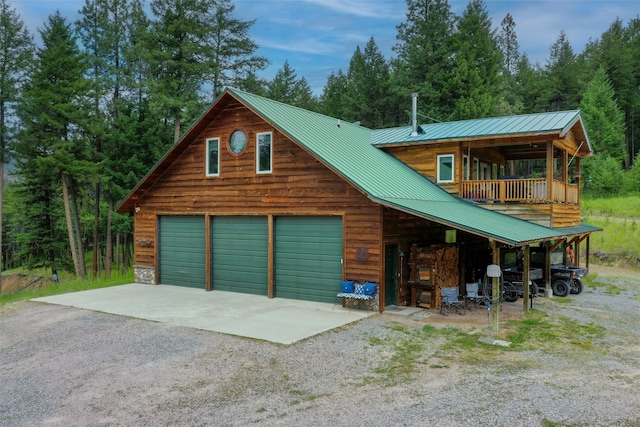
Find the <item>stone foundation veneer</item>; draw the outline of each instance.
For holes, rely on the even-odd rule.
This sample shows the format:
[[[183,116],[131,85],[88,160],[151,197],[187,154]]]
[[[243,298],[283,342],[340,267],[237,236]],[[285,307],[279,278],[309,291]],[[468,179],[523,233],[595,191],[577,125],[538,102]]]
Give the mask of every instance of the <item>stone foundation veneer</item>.
[[[155,269],[152,267],[134,265],[134,280],[136,283],[147,284],[155,284]]]

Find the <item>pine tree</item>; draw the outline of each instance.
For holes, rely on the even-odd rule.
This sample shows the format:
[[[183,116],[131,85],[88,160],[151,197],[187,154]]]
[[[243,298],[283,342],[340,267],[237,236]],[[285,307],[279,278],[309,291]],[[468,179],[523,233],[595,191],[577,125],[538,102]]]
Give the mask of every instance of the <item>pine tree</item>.
[[[636,118],[640,115],[640,18],[631,21],[626,29],[621,19],[617,19],[602,35],[600,39],[589,44],[586,50],[586,62],[596,71],[600,66],[604,68],[613,87],[618,105],[625,115],[625,120],[628,124],[626,136],[627,159],[633,160],[635,153],[633,141],[634,136],[640,134],[640,128],[634,126],[634,117],[637,126],[640,120]]]
[[[347,76],[340,70],[336,73],[332,72],[328,78],[326,83],[320,96],[319,105],[319,111],[323,114],[333,117],[348,120],[347,110],[348,110],[346,98],[347,84]]]
[[[498,45],[502,56],[502,69],[500,74],[502,75],[502,88],[499,93],[494,112],[501,116],[518,114],[522,112],[524,107],[522,97],[517,89],[516,75],[518,71],[521,56],[519,50],[519,46],[515,29],[516,23],[511,15],[508,13],[501,23],[499,32],[497,38]]]
[[[22,87],[32,62],[34,47],[32,37],[26,29],[22,20],[15,10],[9,7],[6,0],[0,0],[0,291],[2,287],[1,277],[3,262],[3,241],[2,237],[3,231],[2,222],[4,199],[4,171],[10,149],[10,144],[13,134],[15,123],[11,116],[14,112],[15,105],[19,98]]]
[[[150,6],[155,19],[151,24],[151,30],[148,35],[147,49],[149,65],[149,83],[152,106],[167,122],[173,123],[175,141],[179,140],[182,120],[190,120],[188,113],[201,109],[202,103],[200,92],[208,68],[203,61],[207,54],[202,42],[208,34],[209,26],[207,21],[209,1],[205,0],[152,0]]]
[[[542,111],[538,107],[538,100],[544,84],[544,74],[539,65],[531,63],[527,55],[523,53],[517,65],[517,70],[514,76],[514,85],[512,89],[514,92],[514,97],[521,102],[522,108],[521,113],[533,113]]]
[[[93,107],[91,132],[93,139],[95,157],[94,162],[101,164],[104,171],[96,182],[93,195],[94,209],[93,271],[94,277],[98,275],[99,265],[101,217],[101,195],[107,199],[107,223],[105,227],[105,259],[104,263],[106,278],[110,277],[112,261],[113,243],[111,224],[115,202],[124,196],[122,191],[115,191],[111,181],[112,171],[104,167],[107,155],[111,158],[120,159],[122,155],[122,137],[131,120],[130,116],[123,116],[122,111],[130,100],[122,94],[135,93],[135,81],[126,74],[133,68],[128,65],[127,56],[135,58],[131,41],[132,18],[136,12],[136,7],[127,0],[86,0],[85,5],[81,11],[82,19],[75,24],[91,66],[89,77],[93,83]],[[117,161],[109,164],[117,167],[122,163]]]
[[[517,65],[520,59],[519,44],[517,40],[517,35],[515,29],[516,24],[511,14],[508,13],[503,20],[500,27],[501,29],[497,39],[499,48],[502,54],[504,72],[508,75],[514,75],[517,70]]]
[[[242,90],[261,96],[266,96],[266,88],[268,84],[267,80],[262,78],[258,77],[256,73],[250,71],[246,73],[245,77],[239,79],[236,83],[237,87]]]
[[[589,137],[593,145],[594,150],[597,155],[610,157],[618,161],[621,166],[626,157],[624,114],[617,105],[613,87],[607,76],[605,69],[601,66],[596,73],[592,81],[588,84],[583,96],[580,106]]]
[[[347,80],[345,106],[346,119],[359,121],[364,126],[372,128],[380,128],[390,123],[388,113],[391,94],[389,65],[373,39],[371,36],[363,52],[357,47],[351,59],[347,75]]]
[[[634,166],[640,159],[640,65],[640,16],[629,21],[625,31],[630,49],[634,52],[632,61],[633,67],[633,79],[635,82],[635,86],[633,90],[629,95],[629,104],[625,109],[627,128],[627,139],[628,151],[630,154],[630,158],[634,159]]]
[[[19,157],[19,172],[26,183],[33,183],[35,188],[29,190],[35,199],[32,204],[49,208],[55,205],[54,197],[62,193],[70,247],[77,276],[83,278],[86,274],[84,262],[84,249],[82,244],[78,196],[81,189],[91,179],[94,172],[91,149],[86,136],[89,121],[86,112],[91,110],[85,95],[92,89],[85,78],[88,63],[79,50],[69,25],[59,12],[50,16],[40,32],[44,44],[37,52],[36,65],[29,83],[25,88],[22,102],[18,110],[24,127],[16,146]],[[54,240],[59,238],[58,229],[53,221],[49,221],[50,230],[36,230],[35,234],[50,234]],[[53,246],[40,251],[48,256],[56,252]],[[55,193],[50,183],[55,183],[62,187],[62,191]],[[50,258],[42,261],[53,267],[58,263]],[[31,241],[32,246],[43,244],[47,241]],[[46,225],[33,218],[35,224]],[[42,190],[36,187],[42,185]]]
[[[419,94],[420,103],[419,108],[426,116],[443,119],[450,114],[453,108],[451,104],[447,99],[443,89],[450,78],[450,70],[452,65],[450,39],[454,30],[454,15],[447,0],[407,0],[406,21],[397,26],[397,38],[398,42],[392,49],[397,53],[397,57],[393,64],[394,73],[393,77],[396,109],[404,110],[404,106],[410,105],[410,94],[415,92]],[[404,123],[410,123],[410,117],[406,116]]]
[[[266,58],[254,54],[258,46],[249,36],[249,31],[256,21],[243,21],[232,16],[236,6],[229,0],[211,0],[209,6],[209,14],[206,20],[209,26],[204,43],[205,61],[207,66],[206,79],[211,85],[211,89],[214,100],[222,91],[225,86],[238,86],[240,82],[245,81],[256,72],[265,69],[269,62]]]
[[[547,111],[556,111],[574,109],[578,106],[582,89],[579,79],[577,78],[580,74],[575,54],[564,31],[562,31],[550,50],[550,55],[545,68],[545,85],[538,102],[538,108]]]
[[[457,120],[488,117],[494,113],[494,108],[501,94],[502,84],[500,73],[502,66],[502,58],[497,46],[496,34],[491,28],[491,22],[483,0],[473,0],[468,3],[467,7],[458,21],[457,32],[452,38],[452,48],[455,53],[451,79],[447,82],[446,91],[449,98],[454,101],[455,105],[450,117]]]
[[[282,69],[277,72],[273,79],[267,86],[267,97],[274,100],[314,111],[317,109],[317,102],[313,96],[309,85],[304,77],[298,79],[296,71],[289,64],[286,60]]]

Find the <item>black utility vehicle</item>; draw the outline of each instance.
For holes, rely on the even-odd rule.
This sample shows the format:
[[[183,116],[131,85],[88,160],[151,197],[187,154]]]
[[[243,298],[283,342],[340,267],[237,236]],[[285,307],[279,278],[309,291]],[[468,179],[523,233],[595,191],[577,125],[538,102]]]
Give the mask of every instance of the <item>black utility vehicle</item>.
[[[556,250],[551,253],[551,287],[554,295],[564,297],[570,294],[581,294],[584,288],[581,278],[588,275],[588,269],[586,268],[567,265],[563,264],[563,255],[562,250]],[[546,257],[546,248],[531,248],[531,266],[544,269]],[[537,282],[539,290],[543,291],[545,286],[545,281],[541,278]]]

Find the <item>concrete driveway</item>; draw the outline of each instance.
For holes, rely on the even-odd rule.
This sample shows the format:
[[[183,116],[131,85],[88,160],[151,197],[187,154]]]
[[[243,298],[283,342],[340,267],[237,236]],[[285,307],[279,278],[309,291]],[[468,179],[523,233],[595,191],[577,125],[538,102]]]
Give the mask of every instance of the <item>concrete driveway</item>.
[[[284,344],[289,344],[356,321],[378,313],[377,312],[348,308],[343,308],[338,300],[333,304],[278,298],[221,291],[213,291],[209,292],[199,289],[167,285],[129,284],[33,299],[38,302],[68,306],[159,322],[263,340]]]

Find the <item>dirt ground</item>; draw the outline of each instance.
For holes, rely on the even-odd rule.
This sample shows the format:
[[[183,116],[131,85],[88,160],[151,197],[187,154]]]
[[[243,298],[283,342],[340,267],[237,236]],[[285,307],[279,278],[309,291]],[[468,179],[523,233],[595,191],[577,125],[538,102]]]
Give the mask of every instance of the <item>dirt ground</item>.
[[[447,337],[454,338],[456,333],[433,334],[425,331],[426,325],[453,326],[483,333],[489,326],[486,307],[459,315],[444,316],[426,309],[423,318],[383,313],[288,346],[69,307],[24,301],[0,306],[0,426],[128,426],[132,425],[303,426],[425,426],[626,426],[639,425],[640,393],[640,350],[640,274],[612,269],[609,277],[598,268],[591,269],[620,292],[611,292],[611,287],[592,287],[566,303],[537,297],[533,306],[582,326],[575,331],[595,331],[590,338],[583,335],[553,346],[520,350],[484,348],[471,352],[448,347]],[[523,316],[521,300],[501,306],[500,323]],[[624,275],[632,280],[610,279]]]
[[[2,276],[1,288],[3,293],[12,293],[23,290],[28,288],[35,289],[43,288],[53,283],[52,278],[46,278],[21,274],[12,274],[10,275]]]

